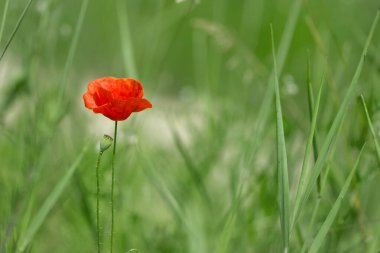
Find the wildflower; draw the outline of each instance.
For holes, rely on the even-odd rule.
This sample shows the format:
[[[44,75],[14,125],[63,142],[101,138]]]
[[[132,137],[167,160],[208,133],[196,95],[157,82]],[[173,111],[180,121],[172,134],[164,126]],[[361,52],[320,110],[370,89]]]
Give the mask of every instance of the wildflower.
[[[121,121],[125,120],[130,116],[132,112],[138,112],[148,108],[152,108],[152,104],[147,100],[143,98],[144,93],[142,85],[140,82],[134,79],[130,78],[103,77],[92,81],[88,85],[88,91],[83,96],[85,106],[89,109],[96,113],[100,113],[112,120],[117,121]]]

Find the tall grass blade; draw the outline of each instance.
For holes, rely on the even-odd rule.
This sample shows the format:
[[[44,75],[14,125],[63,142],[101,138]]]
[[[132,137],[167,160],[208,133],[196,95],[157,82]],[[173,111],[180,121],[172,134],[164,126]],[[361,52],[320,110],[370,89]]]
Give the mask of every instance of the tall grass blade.
[[[254,134],[253,141],[250,147],[246,150],[251,153],[248,155],[247,164],[250,165],[254,159],[258,148],[261,142],[261,139],[264,134],[265,127],[269,117],[271,110],[274,92],[273,93],[274,85],[274,70],[272,70],[270,77],[267,84],[267,88],[264,95],[263,100],[260,107],[259,112],[256,123],[254,127]],[[277,56],[277,63],[278,67],[277,72],[281,75],[284,64],[289,51],[290,46],[299,15],[303,0],[294,0],[293,4],[290,10],[289,16],[281,39],[279,44]]]
[[[24,236],[21,241],[20,246],[18,252],[24,252],[27,247],[34,237],[38,230],[46,220],[49,213],[57,202],[64,191],[75,171],[76,171],[80,164],[87,149],[87,145],[80,153],[77,158],[71,166],[57,184],[56,186],[51,192],[45,201],[37,212],[30,225],[26,231]]]
[[[297,220],[301,210],[315,185],[317,179],[328,158],[329,152],[332,147],[333,139],[338,135],[340,127],[341,127],[347,111],[350,102],[352,97],[355,90],[358,85],[358,81],[362,70],[365,58],[369,45],[371,41],[380,15],[380,11],[378,11],[374,20],[365,45],[359,62],[353,78],[350,84],[346,94],[331,127],[323,144],[319,153],[319,156],[312,170],[310,175],[307,179],[306,186],[305,190],[300,194],[300,200],[296,201],[292,223],[294,225]]]
[[[312,214],[308,228],[306,239],[303,246],[301,250],[301,253],[307,252],[306,251],[310,244],[313,238],[312,237],[314,233],[313,228],[316,221],[317,215],[318,214],[321,202],[321,197],[320,195],[317,199],[317,201],[315,202]],[[326,185],[329,174],[330,168],[332,166],[328,165],[326,169],[322,180],[321,181],[321,193],[323,192]]]
[[[319,109],[321,94],[322,92],[325,79],[325,75],[323,75],[316,100],[314,105],[311,107],[315,108],[313,110],[311,124],[308,136],[307,144],[300,175],[299,182],[296,195],[295,206],[298,206],[300,201],[301,194],[303,191],[305,187],[305,181],[307,174],[308,176],[308,170],[307,172],[308,165],[311,155],[311,151],[315,135],[315,131],[318,113]],[[294,216],[291,228],[293,228]]]
[[[364,144],[358,156],[354,166],[351,171],[344,184],[337,199],[333,205],[327,217],[321,227],[312,243],[310,248],[308,252],[310,253],[314,253],[319,252],[319,250],[323,243],[329,230],[335,219],[337,215],[343,200],[347,192],[360,161],[360,158],[364,149],[365,145]]]
[[[5,0],[4,8],[3,11],[2,20],[0,26],[0,43],[1,43],[4,30],[5,24],[6,19],[8,10],[9,2],[9,0]]]
[[[7,42],[0,56],[0,61],[1,61],[4,55],[11,43],[21,24],[24,19],[25,16],[33,0],[29,0],[27,4],[23,10],[16,24],[14,29],[11,34],[10,37]],[[3,18],[4,19],[4,15]],[[4,20],[2,21],[4,22]],[[4,11],[5,13],[5,10]]]
[[[278,192],[280,211],[280,218],[282,234],[283,242],[283,252],[288,252],[289,246],[289,185],[288,178],[287,155],[285,141],[282,113],[277,69],[277,64],[275,51],[273,29],[271,25],[271,33],[272,49],[274,65],[275,94],[276,114],[277,143],[277,162],[278,184]]]
[[[315,113],[314,98],[313,90],[312,86],[311,77],[311,70],[310,55],[308,51],[307,64],[307,85],[308,97],[309,113],[310,121],[312,121],[314,113]],[[313,146],[314,162],[317,160],[318,156],[318,149],[319,151],[317,140],[317,133],[315,129],[313,137]],[[317,187],[318,193],[320,196],[321,190],[321,175],[319,175],[318,178],[317,183]],[[324,76],[325,78],[325,73]]]
[[[380,145],[378,140],[377,137],[376,133],[374,129],[372,121],[369,115],[367,107],[363,95],[361,95],[361,100],[363,107],[364,108],[367,120],[375,145],[375,147],[378,163],[380,169]]]

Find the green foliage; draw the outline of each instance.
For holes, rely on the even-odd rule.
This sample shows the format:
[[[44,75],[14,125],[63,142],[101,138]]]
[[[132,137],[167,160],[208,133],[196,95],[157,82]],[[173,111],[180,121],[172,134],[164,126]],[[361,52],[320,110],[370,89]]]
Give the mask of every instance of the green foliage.
[[[152,108],[119,123],[115,168],[115,219],[114,252],[220,252],[376,252],[380,250],[379,196],[380,58],[377,1],[320,1],[210,0],[110,1],[0,0],[0,115],[0,252],[96,252],[96,164],[98,141],[105,134],[113,136],[113,122],[86,109],[83,105],[82,96],[89,81],[102,76],[135,77],[143,82],[146,97],[154,104]],[[109,249],[111,219],[110,214],[111,152],[104,152],[100,169],[100,214],[102,253]],[[363,93],[359,106],[354,100]],[[92,148],[82,151],[90,141]]]
[[[289,229],[290,231],[289,218],[290,214],[289,209],[289,181],[287,161],[287,153],[286,149],[284,131],[282,110],[280,98],[279,84],[278,77],[276,56],[274,46],[273,29],[271,25],[271,31],[272,49],[274,64],[275,95],[276,111],[276,126],[277,134],[276,132],[277,140],[276,144],[277,148],[277,166],[278,188],[278,192],[280,215],[281,226],[283,242],[283,252],[287,253],[289,249]]]

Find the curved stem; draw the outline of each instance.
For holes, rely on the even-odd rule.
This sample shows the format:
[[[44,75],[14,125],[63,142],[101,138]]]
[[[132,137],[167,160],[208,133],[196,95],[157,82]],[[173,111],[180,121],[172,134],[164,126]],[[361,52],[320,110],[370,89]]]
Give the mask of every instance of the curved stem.
[[[97,232],[97,245],[98,253],[100,253],[100,235],[99,210],[99,200],[100,190],[99,173],[99,167],[101,159],[103,153],[104,152],[100,151],[98,157],[96,168],[96,174],[97,192],[97,199],[96,214]]]
[[[113,239],[114,221],[114,174],[115,168],[114,170],[115,156],[116,151],[117,135],[117,121],[115,121],[114,138],[113,152],[112,159],[112,174],[111,193],[111,233],[110,252],[112,253],[113,251]]]

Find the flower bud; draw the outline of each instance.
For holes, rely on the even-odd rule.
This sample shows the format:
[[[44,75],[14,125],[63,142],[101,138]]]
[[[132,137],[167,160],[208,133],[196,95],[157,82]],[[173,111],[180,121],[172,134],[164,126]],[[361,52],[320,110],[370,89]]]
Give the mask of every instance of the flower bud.
[[[100,143],[100,152],[104,152],[106,150],[111,146],[113,142],[113,138],[108,135],[104,135],[102,141]]]

